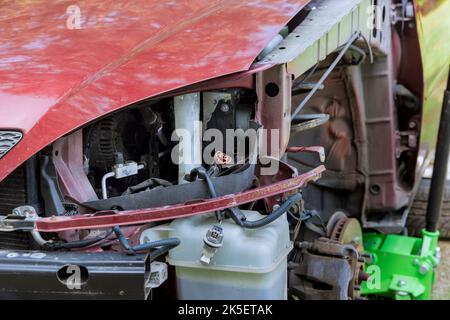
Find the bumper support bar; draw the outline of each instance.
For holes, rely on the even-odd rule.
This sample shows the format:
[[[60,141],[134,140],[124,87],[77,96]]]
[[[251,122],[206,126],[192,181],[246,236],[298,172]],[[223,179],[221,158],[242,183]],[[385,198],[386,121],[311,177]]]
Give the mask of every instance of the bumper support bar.
[[[66,299],[70,298],[81,299],[146,299],[151,291],[149,283],[150,277],[150,259],[148,255],[139,254],[131,255],[115,252],[93,253],[65,252],[24,251],[18,250],[0,250],[0,299]]]
[[[36,221],[35,230],[42,232],[57,232],[76,229],[89,229],[106,228],[121,225],[128,225],[141,224],[187,217],[199,214],[208,213],[218,210],[222,210],[281,194],[304,187],[308,182],[318,180],[326,168],[322,165],[314,169],[296,177],[287,179],[265,186],[243,192],[221,196],[216,198],[198,201],[192,203],[125,211],[100,211],[93,214],[88,214],[76,216],[56,216],[45,218],[40,218]]]

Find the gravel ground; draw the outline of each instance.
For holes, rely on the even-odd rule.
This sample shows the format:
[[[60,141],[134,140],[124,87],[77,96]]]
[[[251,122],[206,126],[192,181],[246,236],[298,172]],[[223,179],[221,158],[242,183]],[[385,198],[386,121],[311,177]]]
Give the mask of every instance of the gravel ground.
[[[450,241],[441,241],[440,245],[442,257],[441,261],[438,267],[436,280],[432,294],[432,299],[439,300],[450,300]]]

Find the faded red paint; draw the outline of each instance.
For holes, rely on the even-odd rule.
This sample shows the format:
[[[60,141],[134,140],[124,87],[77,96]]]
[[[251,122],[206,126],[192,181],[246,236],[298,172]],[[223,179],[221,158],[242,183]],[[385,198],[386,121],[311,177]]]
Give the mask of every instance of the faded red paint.
[[[0,181],[24,161],[42,148],[69,132],[101,116],[140,100],[206,80],[229,74],[247,70],[261,50],[279,31],[310,0],[179,0],[175,1],[147,0],[122,1],[114,0],[102,0],[96,1],[78,0],[74,3],[81,8],[81,30],[66,29],[67,8],[73,1],[47,1],[41,0],[30,2],[11,0],[2,2],[0,9],[0,128],[21,130],[25,135],[22,141],[0,161]]]

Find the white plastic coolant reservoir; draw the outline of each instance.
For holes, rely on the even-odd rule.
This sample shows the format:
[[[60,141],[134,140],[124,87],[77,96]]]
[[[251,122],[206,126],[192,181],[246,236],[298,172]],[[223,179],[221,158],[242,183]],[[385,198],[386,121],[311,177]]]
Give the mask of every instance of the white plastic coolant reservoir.
[[[224,235],[222,247],[217,250],[209,265],[201,264],[200,259],[202,254],[204,243],[203,239],[207,231],[217,222],[214,214],[194,216],[190,218],[174,220],[171,224],[170,237],[177,237],[181,240],[181,244],[170,252],[167,262],[176,267],[177,286],[179,299],[250,299],[254,300],[267,299],[281,300],[287,298],[287,256],[293,247],[289,237],[289,229],[286,214],[264,227],[256,229],[245,229],[237,225],[230,219],[224,220],[222,226]],[[257,212],[251,211],[243,211],[249,221],[258,220],[264,217]]]

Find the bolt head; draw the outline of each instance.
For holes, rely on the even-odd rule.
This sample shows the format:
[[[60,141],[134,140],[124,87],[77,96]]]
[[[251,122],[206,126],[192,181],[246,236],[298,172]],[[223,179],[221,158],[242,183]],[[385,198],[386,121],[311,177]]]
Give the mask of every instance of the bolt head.
[[[220,106],[220,110],[225,113],[229,111],[230,110],[230,106],[226,103],[224,103]]]
[[[407,3],[405,10],[405,16],[409,18],[415,17],[414,16],[414,7],[412,3]]]
[[[407,283],[405,280],[399,280],[397,284],[399,287],[405,287]]]
[[[421,264],[419,268],[419,272],[424,275],[425,274],[429,272],[430,270],[430,268],[428,264],[422,263],[424,264]]]
[[[437,247],[435,251],[435,252],[434,256],[437,261],[439,262],[441,259],[441,251],[439,247]]]

